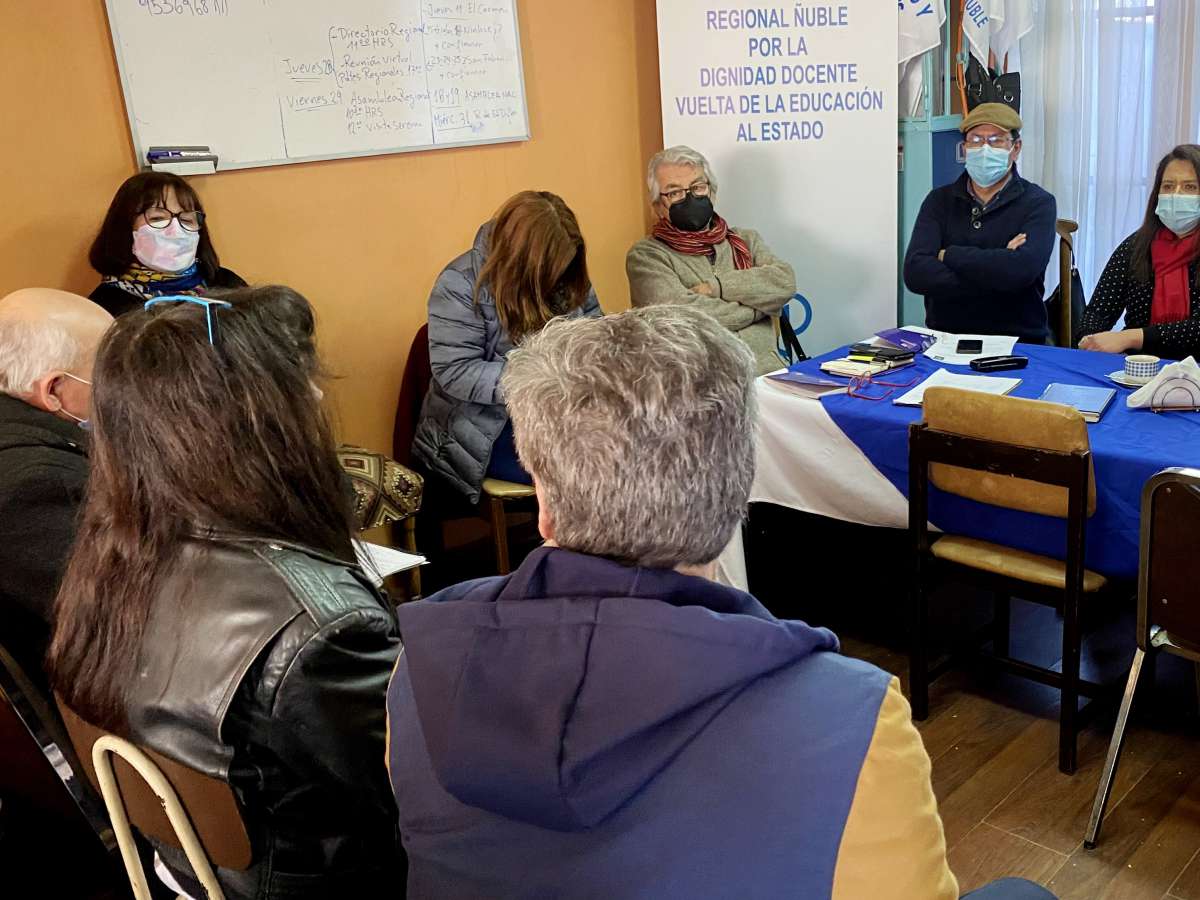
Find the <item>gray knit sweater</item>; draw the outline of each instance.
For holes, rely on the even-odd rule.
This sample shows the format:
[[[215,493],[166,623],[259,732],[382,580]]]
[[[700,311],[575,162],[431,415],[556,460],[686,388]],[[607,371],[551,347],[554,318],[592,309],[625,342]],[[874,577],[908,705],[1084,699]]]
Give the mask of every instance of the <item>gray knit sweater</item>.
[[[772,320],[797,290],[792,266],[773,254],[754,230],[730,228],[747,242],[753,259],[753,268],[736,270],[728,240],[717,246],[715,257],[681,254],[654,238],[640,239],[628,252],[625,263],[634,307],[664,304],[689,304],[710,314],[744,341],[754,354],[758,375],[778,369],[784,364],[775,350],[775,334]],[[712,287],[713,297],[698,293],[691,289],[702,282]]]

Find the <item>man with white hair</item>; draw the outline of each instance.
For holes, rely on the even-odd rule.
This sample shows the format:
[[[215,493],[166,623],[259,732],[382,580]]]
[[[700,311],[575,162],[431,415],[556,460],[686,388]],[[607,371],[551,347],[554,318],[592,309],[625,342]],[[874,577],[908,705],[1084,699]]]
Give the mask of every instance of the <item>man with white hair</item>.
[[[90,414],[90,378],[97,345],[113,318],[96,304],[76,295],[52,289],[32,288],[17,291],[0,300],[0,640],[31,674],[39,675],[63,564],[75,535],[75,520],[87,477],[86,438],[84,429]]]
[[[754,354],[756,373],[762,374],[782,367],[776,348],[774,320],[796,291],[795,273],[788,263],[775,256],[755,230],[731,227],[714,209],[718,187],[707,158],[687,146],[675,146],[657,153],[648,163],[647,182],[651,207],[656,219],[651,236],[637,241],[627,254],[626,267],[634,307],[685,303],[708,313],[744,341]]]
[[[468,582],[397,610],[405,645],[389,689],[389,768],[409,862],[408,898],[545,897],[605,898],[800,897],[948,900],[957,899],[925,752],[896,678],[867,663],[842,657],[830,631],[776,618],[751,596],[704,578],[743,516],[753,475],[754,398],[750,352],[712,318],[682,306],[663,306],[592,319],[556,320],[509,354],[502,383],[521,461],[534,477],[544,544],[511,575]],[[989,897],[1049,897],[1035,886],[1021,883]]]

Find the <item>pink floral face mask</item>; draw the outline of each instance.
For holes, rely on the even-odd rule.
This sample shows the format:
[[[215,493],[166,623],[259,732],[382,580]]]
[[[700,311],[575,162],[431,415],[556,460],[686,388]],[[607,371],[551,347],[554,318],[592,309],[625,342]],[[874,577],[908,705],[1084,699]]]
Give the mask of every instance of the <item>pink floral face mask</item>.
[[[141,264],[157,271],[168,273],[179,273],[189,268],[195,260],[199,239],[199,233],[185,230],[174,220],[166,228],[158,229],[145,224],[133,231],[133,254]]]

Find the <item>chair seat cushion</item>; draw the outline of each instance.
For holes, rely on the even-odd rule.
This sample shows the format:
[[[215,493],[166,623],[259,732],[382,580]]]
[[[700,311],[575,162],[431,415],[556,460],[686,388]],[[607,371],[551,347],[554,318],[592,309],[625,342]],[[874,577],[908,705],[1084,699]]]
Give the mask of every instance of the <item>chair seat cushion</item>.
[[[954,535],[944,535],[931,545],[931,554],[937,558],[979,570],[1031,583],[1065,590],[1066,574],[1065,563],[1055,559],[972,538]],[[1085,569],[1082,589],[1088,593],[1100,590],[1107,583],[1104,575]]]
[[[530,497],[535,495],[535,489],[530,485],[490,478],[485,478],[482,483],[483,494],[503,500]]]
[[[420,475],[381,453],[349,445],[341,445],[337,452],[340,464],[353,485],[355,496],[355,522],[359,530],[366,530],[406,519],[418,512],[421,506],[424,482]]]

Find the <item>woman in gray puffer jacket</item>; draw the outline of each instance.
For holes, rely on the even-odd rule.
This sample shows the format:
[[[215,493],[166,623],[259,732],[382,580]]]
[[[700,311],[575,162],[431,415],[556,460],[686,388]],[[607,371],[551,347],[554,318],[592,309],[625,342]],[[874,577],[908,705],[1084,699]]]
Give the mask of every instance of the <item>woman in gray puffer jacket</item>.
[[[434,476],[441,478],[473,503],[478,501],[484,477],[531,483],[517,460],[509,418],[499,385],[507,354],[524,336],[537,332],[555,316],[597,316],[602,314],[587,272],[585,244],[574,214],[560,197],[547,191],[523,191],[508,200],[492,220],[479,229],[472,248],[451,262],[439,276],[428,300],[429,346],[433,378],[422,408],[413,443],[413,456]]]

